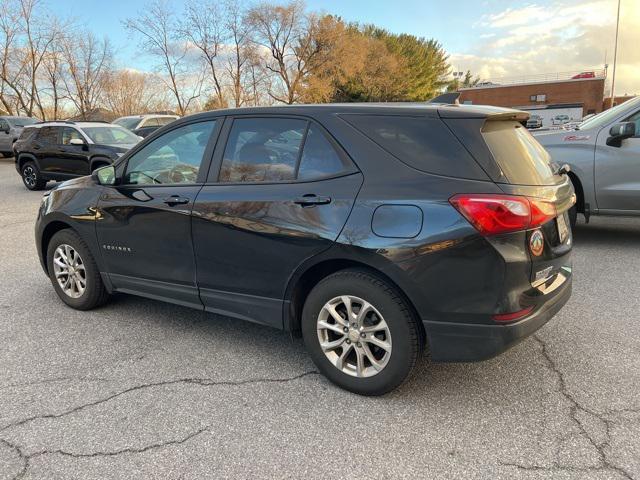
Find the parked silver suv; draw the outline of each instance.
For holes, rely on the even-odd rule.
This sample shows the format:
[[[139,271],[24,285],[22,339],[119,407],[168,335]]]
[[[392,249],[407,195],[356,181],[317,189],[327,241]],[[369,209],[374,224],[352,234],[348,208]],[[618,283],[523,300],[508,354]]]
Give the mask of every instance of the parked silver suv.
[[[570,130],[534,133],[535,137],[550,153],[555,164],[559,166],[567,164],[570,168],[569,176],[573,182],[577,197],[577,202],[570,216],[574,225],[578,212],[583,213],[587,222],[590,215],[640,215],[640,97],[637,97],[594,116]]]
[[[0,154],[4,156],[13,156],[13,144],[20,135],[24,127],[38,122],[40,120],[30,117],[8,116],[0,116]]]

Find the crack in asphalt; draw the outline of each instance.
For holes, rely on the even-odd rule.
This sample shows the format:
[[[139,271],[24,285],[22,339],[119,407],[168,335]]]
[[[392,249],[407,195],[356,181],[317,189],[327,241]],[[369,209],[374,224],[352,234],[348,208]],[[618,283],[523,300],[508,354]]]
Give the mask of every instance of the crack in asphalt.
[[[558,392],[570,403],[569,416],[579,430],[579,434],[591,444],[599,455],[599,465],[594,467],[575,467],[559,465],[557,458],[550,467],[512,463],[499,461],[500,465],[516,467],[521,470],[556,472],[560,471],[579,472],[589,472],[607,470],[613,470],[627,479],[633,480],[632,475],[621,467],[616,465],[608,458],[606,449],[610,447],[611,437],[611,425],[614,421],[605,417],[609,414],[628,411],[635,412],[640,411],[640,409],[626,409],[608,412],[601,414],[580,404],[568,389],[564,375],[549,353],[546,343],[536,334],[531,336],[542,348],[541,352],[548,369],[554,373],[558,382]],[[605,440],[599,443],[589,433],[578,417],[580,412],[596,418],[605,426]],[[559,440],[563,440],[571,436],[565,436]]]
[[[204,386],[240,386],[250,384],[273,383],[285,383],[297,380],[307,376],[320,374],[315,370],[311,370],[292,377],[282,378],[262,378],[232,381],[217,381],[205,378],[184,378],[144,384],[134,386],[120,391],[98,400],[77,406],[68,410],[58,413],[37,415],[10,423],[0,428],[0,433],[13,428],[41,419],[58,419],[85,409],[102,404],[129,393],[159,386],[166,386],[180,384],[192,384]]]
[[[137,454],[161,448],[182,444],[196,437],[209,430],[211,426],[206,426],[195,431],[180,439],[166,441],[152,444],[137,448],[131,447],[113,451],[102,451],[87,453],[75,453],[59,449],[55,450],[43,450],[27,454],[23,450],[19,445],[10,442],[4,439],[0,438],[0,442],[6,445],[17,452],[22,462],[22,469],[14,476],[12,480],[18,480],[24,477],[30,466],[31,459],[47,455],[60,455],[75,458],[110,457],[125,454]]]
[[[58,419],[96,405],[102,404],[129,393],[155,387],[182,384],[193,384],[207,387],[212,386],[240,386],[253,384],[276,383],[288,383],[312,375],[319,375],[319,371],[311,370],[291,377],[281,378],[262,378],[233,381],[217,381],[206,378],[185,378],[137,385],[120,391],[98,400],[84,404],[56,414],[48,414],[32,416],[6,425],[0,429],[1,432],[26,424],[39,419]],[[102,451],[87,453],[75,453],[59,449],[55,450],[43,450],[28,454],[24,452],[24,448],[1,437],[0,442],[16,452],[24,464],[13,480],[18,480],[24,477],[29,468],[31,459],[41,456],[56,454],[76,458],[87,458],[107,456],[115,456],[125,454],[139,454],[155,449],[184,443],[210,429],[209,425],[192,433],[181,439],[157,443],[137,448],[133,447],[112,451]],[[64,380],[60,378],[51,380]]]

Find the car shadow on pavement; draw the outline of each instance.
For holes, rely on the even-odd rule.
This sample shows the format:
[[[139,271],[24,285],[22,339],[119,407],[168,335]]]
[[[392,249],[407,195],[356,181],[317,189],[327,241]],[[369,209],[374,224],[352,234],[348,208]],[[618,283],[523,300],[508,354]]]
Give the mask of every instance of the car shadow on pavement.
[[[582,223],[578,223],[574,229],[573,233],[574,237],[574,242],[579,245],[590,245],[594,246],[605,245],[609,247],[614,246],[631,246],[636,247],[640,242],[640,217],[638,218],[621,218],[615,219],[615,223],[610,219],[605,223],[600,219],[592,219],[589,224]]]

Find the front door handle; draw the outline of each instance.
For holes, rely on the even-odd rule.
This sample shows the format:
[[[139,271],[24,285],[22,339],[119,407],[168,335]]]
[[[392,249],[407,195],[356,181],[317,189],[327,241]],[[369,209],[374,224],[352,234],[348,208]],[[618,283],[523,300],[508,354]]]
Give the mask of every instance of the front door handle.
[[[169,197],[168,197],[163,200],[164,203],[170,206],[186,204],[189,203],[190,199],[186,197],[181,197],[177,195],[173,195]]]
[[[299,198],[294,201],[294,203],[302,206],[303,207],[307,207],[311,206],[328,204],[332,201],[330,197],[322,196],[318,196],[314,194],[306,194]]]

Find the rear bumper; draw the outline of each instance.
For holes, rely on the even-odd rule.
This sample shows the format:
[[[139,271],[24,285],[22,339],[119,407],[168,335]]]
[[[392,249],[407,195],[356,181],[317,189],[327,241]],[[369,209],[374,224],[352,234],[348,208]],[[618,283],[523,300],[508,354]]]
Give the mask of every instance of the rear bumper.
[[[469,362],[485,360],[498,355],[531,335],[546,323],[564,306],[571,296],[573,278],[569,277],[567,281],[554,293],[553,297],[539,307],[531,315],[515,323],[504,325],[465,324],[446,322],[423,321],[429,342],[431,357],[434,362]]]

